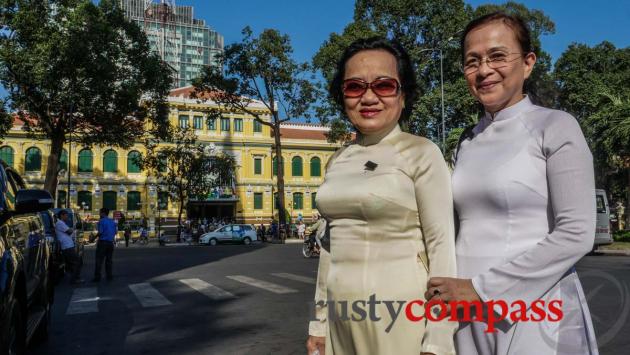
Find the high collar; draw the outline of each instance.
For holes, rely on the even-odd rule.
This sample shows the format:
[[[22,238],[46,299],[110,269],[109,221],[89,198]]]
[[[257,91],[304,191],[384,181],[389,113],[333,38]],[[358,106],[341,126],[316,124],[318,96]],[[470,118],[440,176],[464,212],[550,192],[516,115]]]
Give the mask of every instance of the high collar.
[[[364,146],[368,146],[376,144],[380,142],[386,138],[396,135],[402,131],[397,123],[391,129],[376,133],[367,135],[362,133],[358,132],[356,141],[358,145]]]
[[[533,104],[528,96],[524,95],[523,99],[513,105],[503,109],[495,113],[494,116],[490,113],[486,111],[484,118],[489,121],[498,121],[508,119],[514,117],[523,112],[527,110],[533,106]]]

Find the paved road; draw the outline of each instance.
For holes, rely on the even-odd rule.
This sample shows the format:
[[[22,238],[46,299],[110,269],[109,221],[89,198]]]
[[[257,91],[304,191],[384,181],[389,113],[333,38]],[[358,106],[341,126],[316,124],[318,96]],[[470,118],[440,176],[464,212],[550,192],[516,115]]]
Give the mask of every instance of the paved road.
[[[317,267],[317,259],[304,259],[300,254],[300,244],[266,245],[227,245],[211,247],[117,248],[115,252],[114,281],[89,284],[74,288],[64,283],[58,287],[53,314],[51,337],[48,342],[31,350],[33,354],[97,355],[106,354],[302,354]],[[603,354],[623,354],[630,350],[630,324],[626,309],[630,306],[628,290],[630,286],[630,257],[606,256],[588,256],[578,266],[588,296]],[[94,250],[87,251],[84,279],[92,273]]]

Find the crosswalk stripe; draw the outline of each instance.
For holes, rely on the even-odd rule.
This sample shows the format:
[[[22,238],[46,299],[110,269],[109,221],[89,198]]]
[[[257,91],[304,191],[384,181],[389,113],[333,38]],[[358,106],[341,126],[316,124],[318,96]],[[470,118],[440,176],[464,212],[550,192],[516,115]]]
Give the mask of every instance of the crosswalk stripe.
[[[138,299],[143,307],[155,307],[160,306],[171,305],[172,303],[161,294],[161,293],[148,283],[140,283],[136,284],[130,284],[129,287]]]
[[[73,293],[69,304],[66,313],[67,315],[78,314],[82,314],[89,313],[98,312],[98,304],[97,287],[84,287],[82,288],[76,288]]]
[[[294,293],[299,291],[286,287],[280,285],[265,281],[259,280],[242,275],[233,275],[231,276],[226,276],[226,277],[239,282],[255,287],[267,290],[268,291],[279,294]]]
[[[316,279],[314,278],[286,273],[272,273],[272,275],[278,277],[288,279],[290,280],[302,282],[310,284],[316,284]]]
[[[222,300],[236,297],[235,295],[218,287],[199,279],[181,279],[180,282],[184,284],[206,296],[214,300]]]

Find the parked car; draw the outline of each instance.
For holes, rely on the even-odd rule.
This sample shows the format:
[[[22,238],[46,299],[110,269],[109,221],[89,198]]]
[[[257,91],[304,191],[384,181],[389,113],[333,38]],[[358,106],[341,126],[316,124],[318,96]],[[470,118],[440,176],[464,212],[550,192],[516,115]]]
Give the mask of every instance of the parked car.
[[[24,181],[14,169],[0,161],[0,354],[24,354],[28,343],[37,340],[43,340],[47,338],[54,292],[54,288],[49,267],[51,255],[50,244],[45,235],[44,224],[39,213],[52,207],[54,201],[51,195],[43,190],[25,189]]]
[[[231,224],[219,228],[214,231],[203,234],[199,240],[199,244],[204,244],[213,246],[219,243],[224,243],[228,242],[233,243],[242,243],[248,246],[252,242],[258,240],[256,230],[253,225],[247,224]]]
[[[606,245],[614,243],[610,231],[610,211],[607,199],[605,190],[597,189],[596,192],[596,211],[597,215],[596,220],[596,226],[595,239],[594,243],[593,250],[595,250],[601,245]]]

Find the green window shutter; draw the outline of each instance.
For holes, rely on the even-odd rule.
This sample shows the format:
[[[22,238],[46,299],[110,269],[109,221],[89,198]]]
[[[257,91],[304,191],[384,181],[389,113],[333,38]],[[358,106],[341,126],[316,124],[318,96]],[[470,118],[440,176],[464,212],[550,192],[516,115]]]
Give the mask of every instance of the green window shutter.
[[[169,196],[168,192],[164,191],[160,191],[158,194],[158,207],[160,210],[164,210],[168,209],[168,202]]]
[[[115,191],[107,191],[103,192],[103,206],[111,211],[113,211],[117,210],[117,192]]]
[[[109,172],[114,173],[118,171],[117,165],[118,159],[118,155],[116,151],[112,150],[108,150],[104,153],[103,158],[103,171],[105,172]]]
[[[276,157],[273,157],[272,164],[273,176],[277,176],[278,168],[277,164],[277,160]]]
[[[263,209],[263,194],[261,193],[254,193],[254,209],[258,210]]]
[[[243,120],[239,118],[235,118],[234,121],[234,131],[237,132],[242,132],[243,130]]]
[[[261,175],[262,173],[262,159],[260,158],[255,158],[254,161],[254,174],[257,175]]]
[[[66,149],[62,149],[62,152],[59,161],[59,169],[68,170],[68,153]]]
[[[25,171],[41,171],[41,153],[40,149],[35,147],[31,147],[26,151],[25,158]]]
[[[199,116],[194,116],[193,121],[193,123],[194,129],[201,130],[203,127],[203,117]]]
[[[5,146],[1,148],[0,149],[0,159],[4,161],[7,165],[13,167],[14,161],[14,149],[9,146]]]
[[[294,193],[293,196],[293,208],[296,209],[303,209],[303,194],[301,193]]]
[[[292,159],[292,176],[303,176],[303,169],[302,158],[298,156],[297,156]]]
[[[314,177],[320,177],[321,175],[321,160],[317,157],[313,157],[310,162],[311,172],[311,176]]]
[[[80,209],[83,209],[85,205],[85,210],[91,210],[92,208],[92,196],[91,192],[87,191],[79,191],[78,194],[78,198],[77,203]]]
[[[230,131],[230,119],[228,118],[221,118],[221,131],[228,132]]]
[[[311,208],[313,209],[317,209],[316,200],[316,195],[318,194],[314,193],[311,193]]]
[[[139,160],[141,156],[139,152],[137,151],[132,151],[128,153],[127,162],[127,172],[130,173],[140,173],[141,170],[139,164]]]
[[[91,150],[87,149],[84,149],[79,152],[78,161],[78,172],[92,172],[93,170],[93,154]]]
[[[207,130],[216,130],[216,119],[214,118],[208,118],[207,123]]]
[[[259,121],[255,120],[254,119],[253,126],[253,130],[255,133],[259,133],[262,132],[262,125]]]
[[[130,191],[127,195],[127,210],[130,211],[137,211],[141,209],[141,199],[140,192],[134,191]]]
[[[63,190],[58,190],[57,193],[57,207],[60,208],[65,208],[66,206],[66,204],[67,192]]]
[[[185,115],[180,115],[179,118],[179,128],[185,129],[189,127],[189,116]]]

